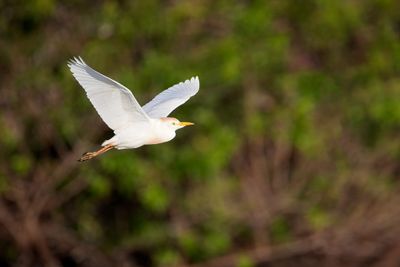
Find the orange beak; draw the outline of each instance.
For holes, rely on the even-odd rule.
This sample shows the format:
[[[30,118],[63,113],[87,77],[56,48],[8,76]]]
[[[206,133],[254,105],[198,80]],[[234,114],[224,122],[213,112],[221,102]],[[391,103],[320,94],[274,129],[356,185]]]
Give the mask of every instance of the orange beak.
[[[194,125],[194,123],[190,122],[180,122],[179,125],[185,127],[183,126],[187,126]]]

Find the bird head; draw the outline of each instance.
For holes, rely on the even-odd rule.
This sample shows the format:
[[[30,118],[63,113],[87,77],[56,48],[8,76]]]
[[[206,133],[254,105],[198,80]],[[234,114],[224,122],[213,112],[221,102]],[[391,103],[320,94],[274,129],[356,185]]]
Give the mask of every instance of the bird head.
[[[166,117],[168,118],[163,118],[161,119],[162,123],[167,125],[167,126],[175,131],[176,130],[182,128],[186,126],[194,125],[194,123],[190,122],[181,122],[177,119],[176,118]]]

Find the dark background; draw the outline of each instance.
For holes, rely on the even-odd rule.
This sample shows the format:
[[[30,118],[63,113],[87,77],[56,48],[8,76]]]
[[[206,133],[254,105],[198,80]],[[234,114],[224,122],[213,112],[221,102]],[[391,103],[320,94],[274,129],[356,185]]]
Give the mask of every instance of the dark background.
[[[94,1],[18,0],[0,2],[0,266],[97,266],[194,266],[198,267],[319,266],[400,266],[400,135],[400,1],[391,0],[305,1],[216,1],[212,0],[166,1]],[[113,134],[102,121],[67,68],[67,61],[74,56],[82,56],[89,65],[130,88],[142,105],[163,89],[197,74],[200,78],[201,88],[198,94],[171,115],[183,121],[194,121],[196,125],[177,132],[177,138],[168,143],[131,150],[113,151],[83,164],[76,162],[83,152],[95,149]]]

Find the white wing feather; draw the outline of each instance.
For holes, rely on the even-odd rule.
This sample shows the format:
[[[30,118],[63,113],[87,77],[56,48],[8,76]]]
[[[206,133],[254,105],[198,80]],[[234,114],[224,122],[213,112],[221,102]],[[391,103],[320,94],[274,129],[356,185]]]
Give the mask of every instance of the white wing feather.
[[[198,77],[194,77],[190,79],[175,85],[165,90],[159,94],[144,106],[143,107],[144,110],[150,118],[159,118],[166,117],[174,110],[179,106],[183,104],[191,97],[196,94],[199,90],[199,81]]]
[[[102,119],[109,127],[115,131],[132,123],[141,122],[149,122],[149,118],[140,105],[134,97],[131,91],[119,83],[101,74],[90,67],[80,58],[75,58],[69,62],[68,65],[73,75],[86,92],[89,99]]]

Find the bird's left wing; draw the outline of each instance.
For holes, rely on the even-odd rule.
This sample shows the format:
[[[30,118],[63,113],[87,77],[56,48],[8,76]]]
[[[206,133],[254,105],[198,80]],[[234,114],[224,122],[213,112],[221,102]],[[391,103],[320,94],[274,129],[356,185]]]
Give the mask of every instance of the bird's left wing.
[[[196,94],[199,90],[199,86],[200,86],[198,77],[194,77],[190,79],[175,85],[165,90],[159,94],[149,102],[143,106],[144,111],[152,118],[159,118],[166,117],[174,110],[179,106],[183,104],[191,97]]]
[[[69,62],[68,65],[73,75],[86,92],[89,99],[104,122],[112,129],[116,131],[132,123],[143,122],[149,122],[150,119],[134,97],[131,91],[124,86],[96,71],[89,66],[80,58],[75,58]]]

